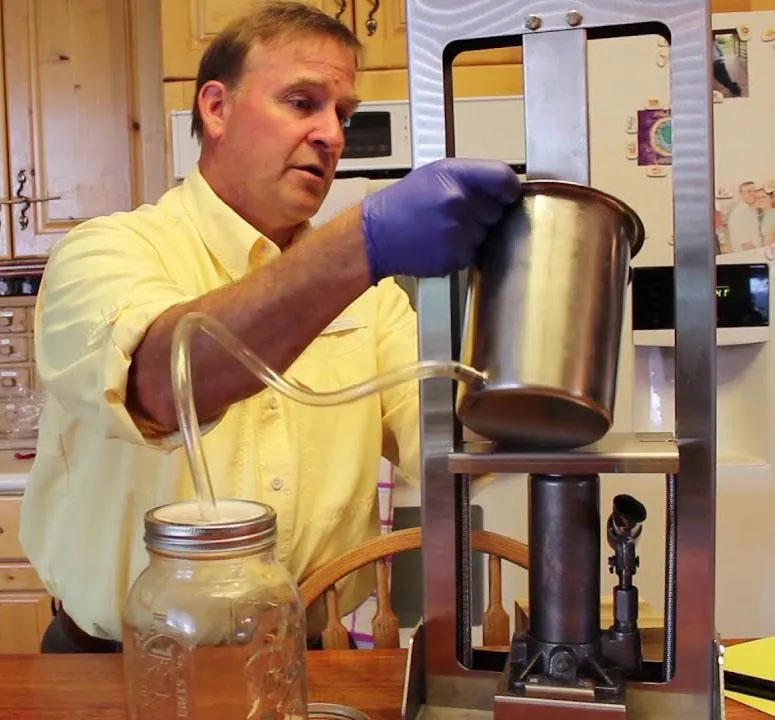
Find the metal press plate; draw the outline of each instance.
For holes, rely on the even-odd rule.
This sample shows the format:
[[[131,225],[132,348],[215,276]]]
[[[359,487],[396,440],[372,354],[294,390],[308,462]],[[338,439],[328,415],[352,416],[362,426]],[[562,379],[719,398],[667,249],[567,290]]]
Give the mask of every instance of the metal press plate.
[[[481,441],[464,443],[462,451],[449,454],[449,468],[451,472],[466,474],[497,473],[643,473],[676,474],[679,469],[679,457],[677,439],[670,433],[609,433],[596,443],[579,448],[561,451],[510,451],[496,443]]]

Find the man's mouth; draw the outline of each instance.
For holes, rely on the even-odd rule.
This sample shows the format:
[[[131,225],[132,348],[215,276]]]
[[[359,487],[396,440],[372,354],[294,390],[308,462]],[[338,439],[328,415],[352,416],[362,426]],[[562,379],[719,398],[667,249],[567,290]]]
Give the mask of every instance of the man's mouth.
[[[322,167],[315,165],[307,165],[297,166],[296,169],[309,173],[319,178],[323,179],[325,176],[325,172]]]

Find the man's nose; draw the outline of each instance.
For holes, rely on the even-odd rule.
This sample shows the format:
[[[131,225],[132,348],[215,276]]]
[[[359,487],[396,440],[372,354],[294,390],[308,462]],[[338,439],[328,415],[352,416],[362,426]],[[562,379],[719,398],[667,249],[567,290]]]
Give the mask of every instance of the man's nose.
[[[311,138],[312,142],[317,146],[323,148],[330,153],[336,153],[342,151],[344,144],[344,134],[342,122],[338,114],[335,109],[322,111],[317,118],[318,121],[312,131]]]

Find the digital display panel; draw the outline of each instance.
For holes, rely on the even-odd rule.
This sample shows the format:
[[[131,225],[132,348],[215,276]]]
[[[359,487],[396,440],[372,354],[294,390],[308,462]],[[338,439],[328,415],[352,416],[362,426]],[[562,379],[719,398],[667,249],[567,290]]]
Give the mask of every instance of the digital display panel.
[[[769,275],[767,263],[717,265],[716,301],[717,305],[717,328],[748,327],[761,327],[769,325]],[[633,330],[675,329],[674,267],[645,267],[633,269]]]

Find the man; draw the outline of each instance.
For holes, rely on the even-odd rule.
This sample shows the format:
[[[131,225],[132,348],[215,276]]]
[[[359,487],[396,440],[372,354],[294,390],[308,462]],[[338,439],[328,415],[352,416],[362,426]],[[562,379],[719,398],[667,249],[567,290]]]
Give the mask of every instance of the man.
[[[172,332],[181,316],[194,310],[213,316],[270,365],[298,383],[318,391],[335,390],[416,358],[416,320],[393,275],[442,276],[470,264],[488,229],[519,195],[519,181],[505,163],[442,160],[419,169],[398,183],[367,197],[360,205],[313,229],[308,224],[328,191],[344,145],[343,126],[359,104],[354,91],[358,42],[345,26],[301,3],[268,3],[223,31],[203,56],[197,81],[193,128],[203,141],[199,168],[155,205],[82,223],[52,251],[40,290],[36,321],[36,360],[47,391],[35,461],[22,507],[21,539],[29,558],[61,607],[44,639],[43,650],[120,651],[122,606],[130,585],[148,561],[141,536],[146,509],[193,495],[193,485],[179,436],[169,371]],[[266,388],[220,347],[203,337],[192,345],[194,393],[199,419],[210,427],[203,440],[216,496],[251,498],[270,504],[278,513],[277,555],[297,579],[377,532],[376,481],[380,453],[416,477],[418,411],[416,386],[405,385],[336,409],[299,406]],[[342,612],[355,608],[371,590],[369,578],[357,577],[342,592]]]
[[[713,47],[713,77],[721,86],[729,92],[732,97],[740,97],[742,93],[741,89],[738,83],[734,81],[730,75],[726,65],[726,59],[720,44],[718,38],[714,36]]]
[[[757,188],[754,182],[747,181],[740,184],[739,189],[740,202],[731,210],[727,219],[728,242],[732,252],[740,252],[754,249],[762,246],[762,241],[760,223],[760,212],[757,207]]]

